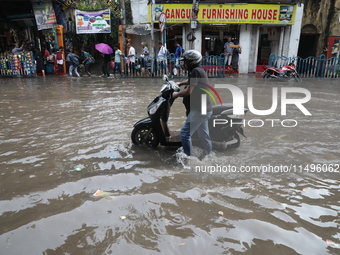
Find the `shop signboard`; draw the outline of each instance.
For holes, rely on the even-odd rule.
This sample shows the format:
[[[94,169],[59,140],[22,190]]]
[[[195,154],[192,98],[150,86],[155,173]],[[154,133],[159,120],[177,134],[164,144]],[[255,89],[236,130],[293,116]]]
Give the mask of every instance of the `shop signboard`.
[[[37,3],[32,4],[33,9],[36,22],[38,30],[50,29],[51,28],[56,27],[57,24],[55,12],[52,5],[52,2],[44,2],[39,4]]]
[[[288,25],[293,25],[295,17],[296,5],[269,4],[199,4],[199,11],[196,19],[199,23],[212,24],[255,24]],[[192,16],[192,4],[159,4],[154,6],[154,22],[158,22],[159,15],[164,12],[166,16],[167,23],[189,23]],[[151,22],[150,9],[149,10],[149,22]]]
[[[106,10],[87,11],[75,10],[76,30],[77,34],[84,34],[105,33],[111,33],[111,28],[110,9],[104,9]]]

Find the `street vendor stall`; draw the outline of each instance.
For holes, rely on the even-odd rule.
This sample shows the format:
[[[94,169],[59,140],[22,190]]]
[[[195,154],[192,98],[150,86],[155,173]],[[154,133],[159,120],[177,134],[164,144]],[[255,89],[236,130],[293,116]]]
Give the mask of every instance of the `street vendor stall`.
[[[0,55],[0,76],[14,76],[18,77],[25,76],[29,77],[36,76],[36,72],[34,62],[34,57],[32,52],[30,51],[24,51],[19,54],[5,54]]]

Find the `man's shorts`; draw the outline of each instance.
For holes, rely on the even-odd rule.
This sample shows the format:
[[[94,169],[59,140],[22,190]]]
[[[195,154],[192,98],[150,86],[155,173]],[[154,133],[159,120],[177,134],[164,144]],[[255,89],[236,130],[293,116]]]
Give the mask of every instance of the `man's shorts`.
[[[181,67],[180,64],[180,58],[177,58],[175,61],[175,67]]]

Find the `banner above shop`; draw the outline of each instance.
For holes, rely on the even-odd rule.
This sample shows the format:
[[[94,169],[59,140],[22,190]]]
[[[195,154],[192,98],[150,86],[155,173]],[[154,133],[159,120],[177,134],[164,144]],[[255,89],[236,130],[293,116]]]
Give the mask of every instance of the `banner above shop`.
[[[36,3],[32,4],[32,6],[38,30],[50,29],[51,28],[56,27],[57,23],[55,13],[52,4],[52,2],[45,2],[40,4]]]
[[[77,34],[83,34],[104,33],[111,33],[111,28],[110,9],[105,9],[107,10],[93,11],[87,11],[75,10],[76,30]]]
[[[264,4],[199,4],[199,11],[196,20],[201,23],[210,24],[280,24],[293,25],[295,17],[296,5]],[[154,21],[156,24],[161,13],[165,13],[166,17],[166,23],[190,23],[190,19],[192,18],[192,4],[180,4],[182,5],[174,4],[154,5]],[[148,20],[151,22],[150,8]]]

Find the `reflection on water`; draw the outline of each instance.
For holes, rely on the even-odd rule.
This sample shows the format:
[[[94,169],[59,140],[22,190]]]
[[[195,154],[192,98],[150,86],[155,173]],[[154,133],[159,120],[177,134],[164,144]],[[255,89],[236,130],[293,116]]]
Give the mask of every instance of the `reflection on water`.
[[[283,118],[298,119],[298,127],[292,128],[265,125],[261,128],[244,127],[247,137],[238,149],[224,152],[216,151],[202,162],[193,157],[188,166],[181,152],[175,148],[141,148],[131,145],[130,134],[134,123],[146,116],[146,107],[158,93],[161,81],[156,79],[73,78],[48,76],[31,79],[0,79],[1,128],[0,133],[0,240],[1,254],[243,254],[340,254],[339,214],[340,206],[338,198],[340,194],[339,169],[330,172],[330,164],[339,164],[339,89],[335,80],[328,80],[329,84],[320,86],[320,81],[305,80],[299,86],[310,90],[313,98],[305,105],[313,116],[304,116],[298,108],[288,107],[289,116]],[[287,84],[264,84],[262,80],[250,75],[237,79],[216,79],[211,83],[227,83],[237,85],[245,92],[248,85],[254,87],[254,101],[259,109],[268,109],[271,104],[271,86],[281,87]],[[184,109],[179,99],[174,104],[169,124],[171,129],[179,129],[184,120]],[[241,167],[262,166],[296,167],[294,172],[240,172]],[[238,170],[220,172],[204,171],[206,166],[229,167]],[[312,164],[324,164],[327,171],[311,171]],[[283,119],[279,111],[267,118]],[[102,196],[93,196],[98,189],[109,193]],[[249,112],[247,119],[259,119]]]

